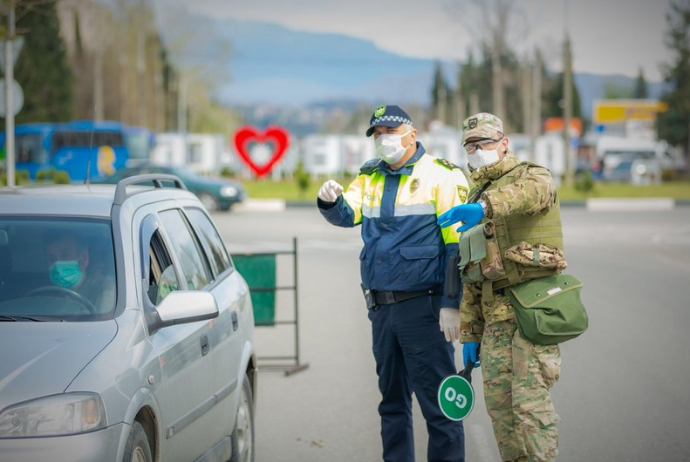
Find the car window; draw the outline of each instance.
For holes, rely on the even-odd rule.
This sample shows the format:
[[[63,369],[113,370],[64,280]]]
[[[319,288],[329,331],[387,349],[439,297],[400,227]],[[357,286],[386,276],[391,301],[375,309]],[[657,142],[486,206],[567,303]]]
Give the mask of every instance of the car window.
[[[170,292],[181,289],[170,255],[158,230],[152,234],[148,249],[149,259],[149,271],[147,277],[147,294],[151,303],[158,305]]]
[[[199,237],[206,246],[208,250],[210,263],[216,275],[220,274],[231,267],[230,259],[226,248],[222,240],[215,227],[207,215],[202,210],[191,208],[185,210],[192,222],[197,226],[199,233]]]
[[[49,320],[81,321],[99,319],[112,315],[116,303],[117,285],[112,231],[109,221],[67,217],[55,218],[15,217],[1,217],[0,222],[0,315],[15,315],[45,317]]]
[[[209,271],[202,256],[200,247],[190,230],[189,226],[181,214],[179,210],[170,210],[160,213],[160,217],[167,231],[172,243],[173,251],[178,258],[185,279],[189,290],[200,290],[208,284],[209,280]]]

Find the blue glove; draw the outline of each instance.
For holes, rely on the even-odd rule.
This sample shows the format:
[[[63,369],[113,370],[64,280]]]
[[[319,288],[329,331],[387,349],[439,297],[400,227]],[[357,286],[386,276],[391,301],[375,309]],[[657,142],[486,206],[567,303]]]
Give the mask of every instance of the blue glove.
[[[465,224],[457,229],[458,232],[466,231],[479,223],[484,217],[484,211],[479,203],[470,203],[456,206],[440,215],[437,219],[437,223],[443,228],[447,227],[462,220]]]
[[[480,367],[479,342],[467,342],[463,344],[463,363],[466,368],[469,362],[473,362],[475,368]]]

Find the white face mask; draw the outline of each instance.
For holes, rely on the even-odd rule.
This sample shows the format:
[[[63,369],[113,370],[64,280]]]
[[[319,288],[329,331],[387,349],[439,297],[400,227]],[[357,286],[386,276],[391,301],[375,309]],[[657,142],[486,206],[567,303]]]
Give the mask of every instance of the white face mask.
[[[484,150],[478,149],[472,154],[468,154],[468,162],[470,166],[475,170],[495,163],[499,161],[499,155],[497,150]]]
[[[407,135],[413,130],[410,130],[402,135],[394,134],[381,134],[375,139],[376,153],[377,157],[378,157],[389,165],[393,165],[399,162],[405,153],[407,148],[403,147],[401,143],[402,137]]]

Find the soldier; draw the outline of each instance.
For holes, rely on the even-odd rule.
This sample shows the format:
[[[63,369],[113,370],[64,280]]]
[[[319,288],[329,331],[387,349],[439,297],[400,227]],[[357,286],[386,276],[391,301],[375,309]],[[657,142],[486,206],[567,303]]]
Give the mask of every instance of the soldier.
[[[447,265],[448,260],[458,255],[458,234],[451,228],[441,229],[437,223],[437,216],[466,201],[468,190],[467,181],[461,169],[445,160],[435,158],[427,154],[407,113],[397,106],[379,106],[372,114],[366,136],[373,136],[378,158],[364,164],[355,180],[345,189],[333,180],[326,181],[318,193],[318,207],[324,217],[335,226],[350,227],[360,225],[364,247],[360,255],[362,282],[372,328],[373,350],[382,398],[379,407],[384,461],[414,462],[414,452],[411,396],[414,391],[426,422],[429,438],[427,452],[427,461],[464,461],[464,435],[462,423],[446,419],[438,407],[437,392],[443,378],[456,373],[453,343],[459,336],[459,304],[460,288],[445,284],[446,280],[460,284],[456,265]],[[457,271],[450,277],[445,275],[446,266]]]
[[[552,461],[557,455],[557,423],[561,420],[554,410],[549,391],[559,378],[561,361],[559,345],[539,346],[521,337],[517,328],[514,309],[507,294],[507,288],[526,280],[558,274],[565,267],[559,206],[556,189],[549,171],[537,165],[519,161],[509,148],[509,141],[503,131],[502,121],[493,114],[479,113],[463,121],[463,145],[467,151],[470,176],[476,186],[470,192],[467,204],[455,207],[437,219],[443,227],[462,221],[460,247],[463,294],[460,312],[460,326],[464,363],[480,361],[483,368],[485,403],[491,419],[502,461]]]

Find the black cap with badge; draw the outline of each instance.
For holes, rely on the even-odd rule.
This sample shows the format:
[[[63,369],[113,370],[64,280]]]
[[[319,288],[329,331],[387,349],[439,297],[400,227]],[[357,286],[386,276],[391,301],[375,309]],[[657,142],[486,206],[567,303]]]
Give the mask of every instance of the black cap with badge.
[[[376,108],[371,117],[370,122],[370,126],[366,132],[367,137],[371,136],[376,126],[384,126],[394,128],[399,126],[402,124],[406,124],[412,126],[411,120],[408,114],[398,106],[394,105],[387,106],[383,105]]]

